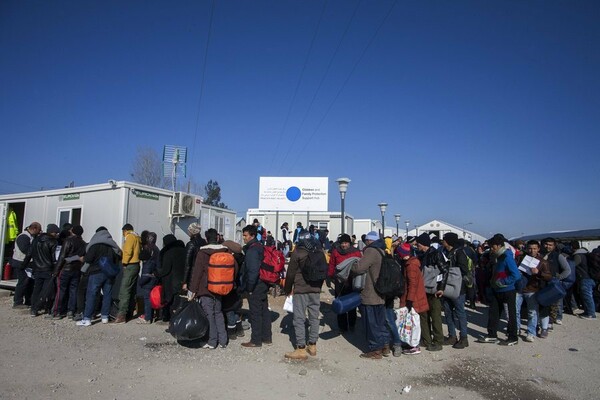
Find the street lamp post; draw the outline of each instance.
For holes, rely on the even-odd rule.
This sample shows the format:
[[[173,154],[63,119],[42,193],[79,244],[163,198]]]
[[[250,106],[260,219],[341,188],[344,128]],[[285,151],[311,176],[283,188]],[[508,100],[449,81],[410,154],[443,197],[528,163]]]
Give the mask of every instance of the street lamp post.
[[[463,225],[463,240],[466,236],[466,226],[473,224],[472,222],[469,222]]]
[[[396,236],[399,236],[399,224],[401,216],[401,214],[395,214],[394,216],[396,223]]]
[[[411,221],[407,220],[405,221],[406,229],[406,236],[408,240],[409,227],[410,223],[410,222]]]
[[[340,178],[335,181],[339,184],[338,185],[341,198],[341,234],[345,234],[345,196],[347,191],[348,185],[351,181],[349,178],[343,177],[345,178]]]
[[[388,204],[383,202],[378,204],[379,207],[381,212],[382,222],[382,231],[381,238],[385,237],[385,221],[384,217],[386,209]]]

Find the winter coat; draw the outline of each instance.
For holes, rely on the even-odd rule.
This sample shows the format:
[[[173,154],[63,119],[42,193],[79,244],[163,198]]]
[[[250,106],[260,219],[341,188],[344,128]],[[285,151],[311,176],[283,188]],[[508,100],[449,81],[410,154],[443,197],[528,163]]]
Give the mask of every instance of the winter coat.
[[[207,245],[207,241],[198,234],[190,238],[185,248],[186,250],[185,263],[184,278],[184,282],[189,283],[191,279],[192,271],[194,266],[197,253],[200,247]]]
[[[295,294],[320,293],[323,282],[305,282],[302,272],[302,269],[307,259],[309,254],[308,250],[299,245],[291,255],[287,271],[284,291],[288,295],[292,293],[292,287],[294,295]],[[315,251],[321,251],[323,250],[317,249]]]
[[[527,284],[523,289],[523,293],[534,293],[545,287],[545,282],[552,280],[552,274],[549,265],[547,261],[543,259],[541,255],[539,255],[535,258],[541,261],[540,262],[537,267],[538,273],[530,276],[520,271],[521,276],[527,276]],[[519,258],[519,262],[516,264],[520,264],[525,257],[527,255],[523,253],[523,256]]]
[[[139,263],[139,254],[141,250],[141,239],[139,235],[133,231],[126,231],[124,235],[125,237],[125,241],[123,245],[122,263],[125,267],[129,264],[134,264]]]
[[[25,258],[23,265],[27,267],[30,260],[34,261],[32,266],[33,272],[48,272],[52,273],[54,271],[54,267],[56,263],[55,256],[57,244],[57,240],[53,237],[47,234],[41,234],[34,238],[28,254]]]
[[[328,273],[328,277],[333,278],[335,273],[336,266],[345,260],[352,257],[361,257],[362,253],[356,248],[351,245],[349,249],[343,250],[337,243],[333,249],[330,256],[329,263]]]
[[[400,307],[406,306],[406,302],[408,301],[412,302],[412,306],[418,314],[429,310],[429,306],[425,290],[423,275],[420,268],[420,263],[417,257],[411,257],[404,262],[403,271],[405,282],[405,290],[400,299]]]
[[[69,271],[79,271],[83,263],[78,259],[70,261],[75,256],[81,257],[85,255],[85,251],[87,244],[80,236],[72,236],[65,239],[65,240],[60,252],[60,256],[55,268],[54,273],[57,274],[62,270]]]
[[[240,292],[253,292],[256,286],[259,282],[259,275],[264,253],[264,246],[254,238],[243,247],[245,257],[240,278]]]
[[[100,258],[105,257],[111,258],[114,264],[119,264],[121,256],[121,250],[107,230],[102,230],[95,233],[86,247],[86,253],[84,258],[84,262],[90,265],[86,272],[90,275],[100,273],[101,269],[99,263]]]
[[[506,250],[499,256],[498,256],[492,270],[492,278],[490,283],[493,290],[499,293],[515,290],[515,283],[521,278],[521,274],[516,265],[512,251]]]
[[[362,305],[385,305],[385,298],[379,295],[375,290],[374,286],[375,280],[379,277],[385,245],[382,239],[378,240],[373,242],[364,249],[363,256],[357,264],[353,268],[353,272],[356,274],[366,273],[365,285],[361,293]]]
[[[180,240],[176,240],[166,244],[161,250],[159,257],[159,265],[155,273],[156,277],[160,279],[163,285],[165,299],[169,300],[180,291],[183,284],[183,280],[185,264],[185,256],[186,252],[184,243]]]

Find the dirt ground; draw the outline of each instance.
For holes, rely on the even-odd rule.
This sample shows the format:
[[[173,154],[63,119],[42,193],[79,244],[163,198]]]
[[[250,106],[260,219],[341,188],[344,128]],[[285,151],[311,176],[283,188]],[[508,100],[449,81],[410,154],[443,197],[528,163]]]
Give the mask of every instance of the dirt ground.
[[[282,309],[284,297],[270,298],[273,320],[274,345],[257,349],[241,348],[241,338],[231,342],[226,349],[205,350],[198,347],[198,343],[186,346],[178,344],[161,325],[140,325],[132,322],[122,325],[105,325],[98,323],[84,329],[67,320],[53,321],[40,317],[32,318],[24,310],[13,310],[9,291],[0,290],[0,346],[1,352],[0,399],[291,399],[295,398],[366,399],[400,398],[415,399],[521,399],[527,400],[596,399],[600,390],[600,353],[598,343],[600,323],[566,315],[562,326],[556,326],[547,339],[510,347],[475,343],[474,338],[483,334],[487,313],[485,306],[469,313],[470,346],[464,350],[447,349],[432,353],[425,351],[418,355],[385,358],[379,361],[363,360],[358,357],[365,344],[364,330],[360,327],[354,333],[342,336],[335,331],[335,316],[330,310],[331,298],[329,294],[322,294],[322,316],[318,355],[305,362],[285,362],[283,354],[293,348],[290,342],[291,318]],[[402,389],[410,385],[408,394]]]

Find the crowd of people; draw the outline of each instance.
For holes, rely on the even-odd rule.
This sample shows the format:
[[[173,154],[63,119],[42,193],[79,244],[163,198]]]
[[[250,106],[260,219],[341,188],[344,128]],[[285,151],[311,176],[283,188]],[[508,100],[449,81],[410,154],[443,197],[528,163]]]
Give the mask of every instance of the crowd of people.
[[[482,302],[488,306],[487,334],[475,341],[513,346],[522,338],[526,342],[547,338],[554,325],[562,325],[563,314],[583,310],[578,316],[589,321],[597,317],[600,248],[589,253],[576,241],[562,244],[553,239],[510,242],[499,233],[483,243],[468,243],[450,231],[439,238],[424,232],[416,237],[382,237],[376,232],[369,232],[359,239],[343,233],[334,241],[328,240],[327,231],[318,231],[312,225],[306,230],[299,222],[292,235],[286,222],[281,227],[283,241],[278,243],[256,220],[242,230],[244,245],[226,240],[214,229],[205,230],[203,238],[199,223],[189,224],[187,244],[170,234],[165,235],[159,250],[157,233],[144,231],[139,236],[129,223],[122,227],[123,244],[117,244],[105,227],[98,227],[88,244],[83,239],[83,227],[49,224],[43,232],[40,223],[32,222],[16,239],[11,264],[17,278],[13,309],[28,309],[32,318],[43,314],[52,319],[72,318],[78,326],[89,327],[99,314],[100,323],[122,324],[135,319],[139,324],[167,323],[188,301],[198,301],[210,324],[205,349],[225,348],[232,340],[246,336],[242,322],[242,303],[247,299],[251,336],[240,345],[250,349],[272,344],[272,324],[269,305],[269,291],[273,284],[263,278],[266,252],[277,246],[288,259],[287,272],[282,273],[280,288],[286,295],[293,295],[293,351],[285,354],[286,359],[304,360],[316,355],[319,336],[320,297],[325,284],[338,299],[357,290],[351,283],[355,276],[364,275],[364,283],[360,291],[360,319],[364,321],[367,351],[359,355],[366,359],[419,354],[421,350],[440,351],[446,346],[461,350],[469,346],[467,308]],[[392,257],[402,268],[403,284],[400,296],[387,296],[379,293],[377,283],[386,257]],[[398,333],[396,309],[404,307],[417,313],[421,331],[421,343],[412,346],[402,341]],[[337,328],[341,334],[354,332],[359,315],[355,307],[337,316]],[[557,281],[567,294],[549,304],[542,304],[541,293]],[[351,258],[355,260],[347,277],[339,279],[336,267]],[[152,308],[151,296],[159,283],[162,289],[160,312]],[[500,320],[503,313],[507,316],[507,338],[499,341]],[[118,273],[110,274],[110,266],[117,265]],[[113,288],[118,289],[118,296],[113,296]],[[444,336],[443,320],[448,330]]]

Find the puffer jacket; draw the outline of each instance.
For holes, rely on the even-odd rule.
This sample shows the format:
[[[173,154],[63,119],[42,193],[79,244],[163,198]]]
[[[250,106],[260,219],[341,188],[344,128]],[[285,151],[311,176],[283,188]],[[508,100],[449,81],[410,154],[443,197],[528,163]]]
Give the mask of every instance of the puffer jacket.
[[[362,253],[356,248],[352,246],[348,249],[344,250],[338,245],[340,244],[335,244],[330,256],[329,263],[328,273],[328,277],[333,278],[335,274],[335,267],[345,260],[352,257],[361,257]]]
[[[48,272],[52,273],[56,264],[55,255],[58,242],[57,239],[47,234],[40,234],[34,239],[30,248],[30,251],[26,257],[23,265],[27,267],[30,261],[34,261],[32,266],[33,272]]]
[[[287,271],[284,292],[291,295],[293,287],[293,294],[320,293],[323,282],[306,282],[302,273],[302,269],[307,259],[309,254],[308,250],[299,245],[291,255]],[[321,251],[323,250],[317,249],[315,251]]]
[[[361,293],[362,305],[385,305],[385,298],[379,295],[374,288],[374,282],[379,276],[382,262],[383,254],[385,251],[385,244],[383,240],[380,239],[373,242],[364,249],[363,256],[357,264],[353,267],[352,271],[356,274],[366,273],[365,285]]]
[[[412,306],[418,314],[429,310],[429,306],[425,290],[423,275],[421,272],[420,263],[416,257],[410,257],[408,260],[404,261],[403,271],[405,280],[405,290],[400,299],[400,307],[406,306],[406,302],[408,301],[412,302]]]

